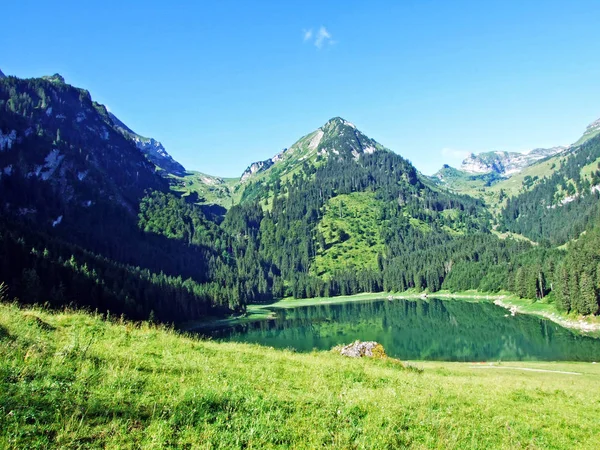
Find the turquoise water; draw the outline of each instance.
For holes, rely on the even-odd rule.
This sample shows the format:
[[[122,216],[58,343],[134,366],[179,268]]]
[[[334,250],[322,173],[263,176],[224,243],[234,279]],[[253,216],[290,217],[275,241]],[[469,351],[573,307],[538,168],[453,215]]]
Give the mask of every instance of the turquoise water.
[[[339,344],[346,344],[357,340],[374,340],[380,342],[390,356],[406,360],[485,361],[547,360],[600,361],[600,340],[579,335],[550,321],[529,315],[510,316],[506,309],[487,303],[473,303],[448,300],[432,299],[423,300],[380,300],[300,307],[291,309],[275,309],[277,318],[212,330],[210,337],[229,341],[257,343],[277,348],[291,348],[301,352],[330,349]]]

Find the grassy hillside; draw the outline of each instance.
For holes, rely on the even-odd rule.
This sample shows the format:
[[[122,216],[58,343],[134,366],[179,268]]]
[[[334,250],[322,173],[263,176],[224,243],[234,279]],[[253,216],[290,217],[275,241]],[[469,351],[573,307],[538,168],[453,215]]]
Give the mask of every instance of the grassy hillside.
[[[351,360],[329,352],[302,354],[250,345],[201,341],[150,325],[104,321],[92,315],[68,312],[52,314],[39,310],[23,310],[11,305],[0,305],[0,448],[270,448],[274,447],[395,448],[406,446],[424,448],[599,448],[600,440],[597,429],[600,406],[597,390],[600,367],[592,364],[506,363],[497,366],[450,363],[417,363],[424,371],[409,370],[394,362],[383,360]]]
[[[170,179],[171,188],[174,192],[182,194],[184,196],[195,196],[194,203],[203,204],[216,204],[227,208],[231,207],[233,203],[238,203],[241,195],[238,178],[224,178],[203,174],[204,173],[190,171],[183,177],[172,175]]]
[[[340,195],[329,200],[325,206],[325,214],[318,226],[318,231],[324,238],[325,248],[319,250],[315,259],[313,269],[317,275],[330,274],[338,270],[347,270],[350,264],[362,269],[377,269],[377,255],[384,252],[384,244],[380,234],[379,212],[380,206],[373,193],[361,192],[356,193]]]

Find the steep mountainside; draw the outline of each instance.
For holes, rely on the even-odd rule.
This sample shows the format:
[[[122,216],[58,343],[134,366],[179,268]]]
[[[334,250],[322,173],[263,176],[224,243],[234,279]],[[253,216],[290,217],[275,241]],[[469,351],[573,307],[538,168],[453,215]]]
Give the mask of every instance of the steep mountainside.
[[[506,177],[519,172],[526,167],[540,160],[554,155],[564,151],[567,148],[558,146],[548,149],[535,149],[525,153],[500,151],[480,153],[475,156],[472,152],[462,163],[459,169],[470,174],[482,174],[493,173],[503,177]]]
[[[593,122],[587,126],[585,131],[581,138],[576,142],[572,145],[580,145],[584,143],[588,140],[600,134],[600,119],[597,119],[597,120]]]
[[[0,79],[6,78],[5,74],[0,70]]]
[[[106,108],[92,100],[89,92],[70,86],[58,74],[51,77],[26,80],[10,77],[0,80],[0,161],[4,211],[27,216],[39,223],[58,220],[59,215],[65,219],[82,208],[88,208],[98,202],[117,204],[134,214],[138,201],[146,189],[165,190],[168,184],[155,173],[154,168],[131,142],[114,129]],[[53,202],[32,203],[32,190],[47,198],[52,196]]]
[[[151,162],[161,169],[161,174],[168,175],[184,176],[186,172],[185,168],[168,154],[162,144],[154,139],[141,136],[133,131],[128,127],[113,114],[109,112],[109,116],[113,123],[115,128],[124,135],[134,141],[138,149],[142,151]]]
[[[0,265],[0,279],[9,285],[12,294],[27,302],[47,302],[56,306],[72,303],[137,318],[146,318],[153,315],[163,320],[178,320],[196,318],[211,313],[241,310],[247,301],[256,298],[235,286],[241,283],[251,291],[261,277],[259,267],[250,275],[237,271],[234,253],[245,251],[245,242],[235,242],[199,209],[170,194],[168,181],[160,175],[121,125],[117,127],[104,106],[94,102],[88,91],[68,85],[60,75],[34,79],[4,78],[0,80],[0,245],[2,257]]]
[[[577,152],[582,145],[600,133],[600,119],[588,125],[580,140],[567,147],[555,147],[548,149],[535,149],[527,153],[487,152],[476,155],[472,154],[462,162],[461,169],[456,169],[446,165],[431,177],[434,183],[454,191],[483,198],[490,207],[497,210],[508,196],[515,195],[528,190],[545,177],[551,176],[563,160],[572,154]]]
[[[500,216],[501,228],[522,234],[536,241],[546,240],[555,245],[561,245],[572,239],[576,238],[592,224],[597,221],[600,213],[600,136],[594,136],[556,163],[556,166],[552,172],[536,179],[531,179],[528,188],[507,199]]]

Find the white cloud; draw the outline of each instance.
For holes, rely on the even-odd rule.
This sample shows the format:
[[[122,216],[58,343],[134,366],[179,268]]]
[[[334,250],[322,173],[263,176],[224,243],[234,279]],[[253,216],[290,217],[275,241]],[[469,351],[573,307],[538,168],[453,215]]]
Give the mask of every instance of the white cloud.
[[[328,43],[331,43],[331,39],[332,39],[331,35],[324,26],[321,26],[318,32],[314,43],[316,47],[320,49],[324,45]]]
[[[305,30],[307,29],[302,30],[304,42],[311,42],[319,49],[323,48],[326,45],[335,43],[332,38],[332,36],[327,29],[322,25],[315,34],[312,29]]]

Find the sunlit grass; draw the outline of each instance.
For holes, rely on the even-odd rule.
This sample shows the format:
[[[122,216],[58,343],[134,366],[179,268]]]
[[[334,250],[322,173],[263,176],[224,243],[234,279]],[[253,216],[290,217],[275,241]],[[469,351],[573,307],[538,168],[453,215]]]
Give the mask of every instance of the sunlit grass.
[[[253,345],[202,341],[147,324],[111,323],[89,314],[67,312],[52,314],[39,310],[22,310],[10,305],[0,305],[0,448],[263,448],[282,447],[305,448],[399,448],[406,446],[421,448],[598,448],[597,419],[600,415],[599,366],[587,363],[510,363],[501,367],[526,367],[582,373],[575,375],[555,373],[473,369],[471,364],[424,362],[412,363],[424,369],[423,373],[407,370],[392,361],[352,360],[326,351],[301,354]]]

